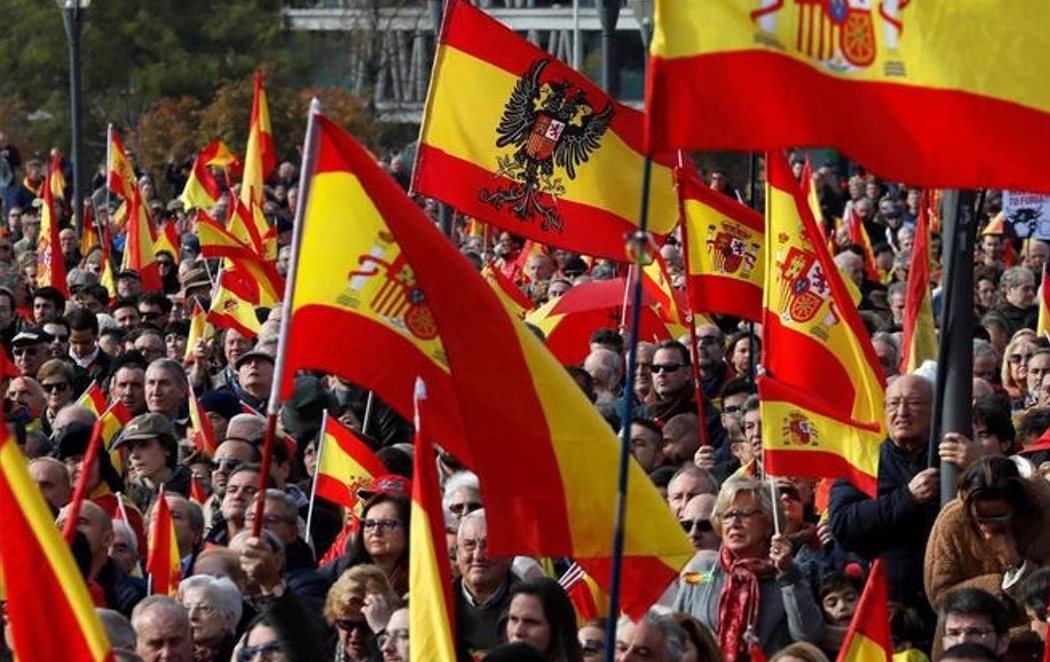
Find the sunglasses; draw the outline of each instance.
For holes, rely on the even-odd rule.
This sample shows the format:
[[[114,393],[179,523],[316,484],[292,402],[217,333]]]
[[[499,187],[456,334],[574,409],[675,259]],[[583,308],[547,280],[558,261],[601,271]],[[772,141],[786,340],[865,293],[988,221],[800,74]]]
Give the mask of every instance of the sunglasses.
[[[345,632],[352,632],[356,630],[361,630],[370,633],[371,631],[366,621],[353,620],[347,619],[336,619],[335,622],[336,627]]]
[[[708,533],[714,530],[711,521],[707,519],[699,519],[695,520],[680,520],[680,523],[685,533],[691,533],[696,526],[701,533]]]
[[[776,489],[781,498],[786,498],[793,501],[801,501],[801,496],[798,490],[793,487],[782,487],[778,486]]]
[[[282,651],[282,645],[280,641],[274,641],[253,647],[246,646],[240,649],[237,655],[238,662],[250,662],[258,657],[264,660],[276,659],[276,654]]]
[[[604,643],[598,639],[588,639],[581,642],[581,652],[586,655],[599,653],[604,650]]]
[[[64,382],[58,383],[44,383],[40,385],[46,392],[51,393],[61,393],[65,392],[68,388],[68,383]]]
[[[650,369],[653,374],[660,374],[666,372],[675,372],[682,368],[683,364],[673,363],[653,363]]]
[[[16,356],[35,356],[38,352],[38,347],[13,347],[13,354]]]
[[[224,470],[232,472],[244,464],[243,460],[229,459],[218,459],[220,460],[215,460],[210,463],[211,468],[213,471]]]
[[[464,502],[462,503],[457,503],[449,505],[449,510],[458,517],[461,517],[482,507],[482,503],[470,502]]]

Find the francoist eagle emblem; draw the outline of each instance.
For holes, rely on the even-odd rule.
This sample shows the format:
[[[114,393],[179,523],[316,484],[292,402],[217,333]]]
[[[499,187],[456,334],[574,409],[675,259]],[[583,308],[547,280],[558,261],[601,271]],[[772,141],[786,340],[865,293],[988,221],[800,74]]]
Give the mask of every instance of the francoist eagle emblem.
[[[513,214],[523,221],[540,221],[540,231],[561,233],[564,228],[563,218],[556,208],[557,199],[566,191],[561,178],[556,176],[556,170],[572,180],[581,166],[600,145],[602,137],[608,129],[614,114],[613,104],[609,101],[601,111],[595,112],[583,90],[566,79],[541,81],[541,75],[551,60],[541,59],[533,63],[529,70],[516,84],[498,125],[496,146],[500,148],[511,146],[516,148],[513,154],[498,157],[498,176],[511,180],[508,185],[479,191],[479,200],[499,210],[506,203]]]

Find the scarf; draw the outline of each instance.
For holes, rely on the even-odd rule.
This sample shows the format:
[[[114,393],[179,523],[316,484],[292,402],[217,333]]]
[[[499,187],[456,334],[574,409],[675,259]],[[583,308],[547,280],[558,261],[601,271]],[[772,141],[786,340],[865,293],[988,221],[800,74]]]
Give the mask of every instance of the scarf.
[[[771,579],[775,576],[775,569],[768,557],[735,559],[727,548],[723,546],[720,553],[720,563],[725,576],[719,599],[718,616],[719,629],[718,633],[719,645],[727,662],[736,662],[747,658],[750,650],[750,643],[745,635],[752,633],[760,608],[760,597],[759,582]]]

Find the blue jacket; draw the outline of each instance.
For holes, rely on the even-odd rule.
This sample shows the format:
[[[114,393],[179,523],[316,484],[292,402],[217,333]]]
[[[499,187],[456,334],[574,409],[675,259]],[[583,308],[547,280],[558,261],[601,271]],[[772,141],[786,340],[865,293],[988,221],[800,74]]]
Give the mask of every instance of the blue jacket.
[[[925,612],[930,609],[924,592],[923,567],[926,544],[940,507],[936,498],[925,504],[916,503],[908,489],[908,484],[918,473],[926,468],[927,450],[910,456],[888,439],[880,445],[877,496],[874,500],[845,481],[837,481],[831,491],[829,510],[832,531],[836,541],[845,549],[869,560],[881,558],[886,568],[890,600],[915,607]]]

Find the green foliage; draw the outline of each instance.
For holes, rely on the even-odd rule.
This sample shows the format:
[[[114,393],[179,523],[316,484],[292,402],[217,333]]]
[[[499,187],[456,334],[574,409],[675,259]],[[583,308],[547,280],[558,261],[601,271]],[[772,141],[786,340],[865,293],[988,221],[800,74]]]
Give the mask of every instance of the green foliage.
[[[194,111],[186,97],[197,101],[199,109],[209,105],[225,81],[250,81],[252,70],[261,65],[277,79],[290,75],[287,47],[291,37],[278,0],[227,0],[221,4],[206,0],[94,0],[82,14],[81,52],[84,142],[88,164],[103,158],[106,122],[113,122],[120,130],[131,131],[165,96],[175,100],[161,114],[179,109]],[[48,0],[6,0],[0,33],[0,123],[27,155],[57,145],[69,152],[68,48],[60,9]],[[30,112],[50,119],[29,121]],[[243,126],[230,126],[231,130],[247,132],[246,119]]]

